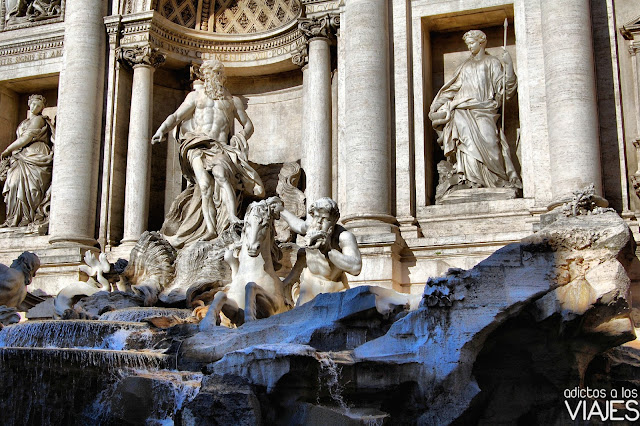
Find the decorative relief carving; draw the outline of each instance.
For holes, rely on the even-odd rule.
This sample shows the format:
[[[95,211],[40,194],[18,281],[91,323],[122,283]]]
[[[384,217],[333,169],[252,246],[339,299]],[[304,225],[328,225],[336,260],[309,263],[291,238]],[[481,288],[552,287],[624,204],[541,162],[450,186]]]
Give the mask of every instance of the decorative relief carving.
[[[212,32],[228,34],[246,34],[262,32],[282,27],[296,19],[300,15],[302,8],[299,0],[215,0],[212,15],[210,10],[205,11],[204,4],[202,22],[208,22],[206,30]]]
[[[330,40],[334,40],[336,31],[339,27],[340,18],[338,14],[326,14],[326,16],[310,18],[298,18],[298,30],[304,35],[304,39],[302,43],[292,55],[291,59],[294,64],[301,67],[307,65],[308,61],[308,40],[315,38],[325,38]]]
[[[131,67],[134,67],[140,65],[148,65],[156,68],[162,65],[166,61],[166,56],[162,54],[155,48],[153,48],[149,45],[142,45],[144,46],[122,47],[116,49],[116,56],[119,61]]]
[[[195,28],[196,20],[196,3],[188,0],[159,0],[156,9],[162,16],[177,24],[190,28]]]
[[[15,0],[12,2],[8,1],[6,4],[7,9],[5,18],[7,26],[21,23],[42,21],[62,16],[62,0]]]
[[[308,54],[308,44],[304,42],[292,55],[292,62],[299,67],[303,67],[308,64],[309,55]]]

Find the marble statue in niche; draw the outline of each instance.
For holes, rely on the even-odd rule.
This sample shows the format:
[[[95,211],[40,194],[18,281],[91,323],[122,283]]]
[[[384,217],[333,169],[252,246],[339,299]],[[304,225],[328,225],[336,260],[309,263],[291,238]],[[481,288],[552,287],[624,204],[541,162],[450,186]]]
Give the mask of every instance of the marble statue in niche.
[[[41,224],[47,222],[49,213],[50,197],[50,189],[53,161],[53,151],[54,127],[49,118],[44,116],[42,112],[46,105],[46,99],[41,95],[31,95],[28,100],[29,110],[29,117],[20,123],[17,130],[17,139],[6,148],[0,155],[0,181],[4,181],[2,192],[6,206],[6,219],[2,227],[15,227]]]
[[[223,64],[215,59],[204,62],[200,68],[200,73],[204,81],[194,85],[194,90],[188,94],[182,105],[162,123],[152,139],[152,143],[162,142],[170,130],[176,129],[176,140],[180,143],[179,158],[183,175],[189,182],[188,186],[173,203],[160,232],[177,249],[197,240],[212,240],[231,224],[239,222],[238,209],[243,193],[260,198],[264,196],[264,186],[258,174],[248,163],[248,146],[247,141],[253,132],[253,125],[241,100],[231,95],[224,85],[226,79]],[[234,119],[238,120],[243,128],[233,135]]]
[[[487,41],[485,33],[479,30],[471,30],[464,34],[463,38],[470,52],[469,58],[455,71],[453,76],[438,92],[430,107],[429,117],[438,136],[438,142],[444,152],[447,164],[439,164],[440,182],[436,197],[437,204],[447,194],[458,189],[487,188],[512,188],[516,191],[522,189],[522,184],[511,158],[511,153],[502,128],[497,123],[500,117],[499,111],[505,99],[511,98],[516,93],[517,79],[514,71],[512,58],[505,49],[501,59],[487,53],[485,49]]]
[[[362,267],[362,259],[355,236],[338,223],[340,213],[336,202],[330,198],[325,197],[317,200],[310,205],[306,221],[283,209],[280,213],[280,217],[288,223],[292,231],[301,235],[305,236],[306,247],[300,249],[294,267],[284,282],[286,286],[293,286],[299,282],[296,307],[312,300],[317,294],[336,292],[349,288],[345,272],[355,275],[359,275]]]
[[[8,12],[5,19],[8,24],[15,24],[25,22],[33,22],[60,16],[61,12],[61,0],[7,0],[7,8]]]

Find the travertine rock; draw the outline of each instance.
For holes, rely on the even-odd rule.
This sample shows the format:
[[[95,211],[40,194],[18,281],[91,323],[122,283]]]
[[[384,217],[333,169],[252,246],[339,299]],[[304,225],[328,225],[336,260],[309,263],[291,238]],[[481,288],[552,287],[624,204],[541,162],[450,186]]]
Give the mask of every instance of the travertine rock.
[[[471,270],[452,270],[444,277],[429,280],[419,307],[405,295],[373,287],[360,287],[340,293],[324,294],[291,311],[234,329],[216,328],[187,338],[180,347],[179,364],[182,368],[196,368],[210,362],[207,369],[218,377],[227,373],[247,379],[260,400],[262,413],[270,421],[281,421],[294,413],[298,406],[290,401],[329,405],[338,410],[343,403],[353,408],[378,407],[393,421],[429,424],[464,422],[515,423],[535,413],[537,421],[563,421],[562,390],[581,384],[594,356],[635,337],[628,302],[630,266],[635,259],[630,231],[616,213],[607,213],[561,218],[521,242],[504,247]],[[339,393],[323,391],[317,374],[297,373],[303,371],[317,371],[328,358]],[[269,395],[268,404],[262,395]]]

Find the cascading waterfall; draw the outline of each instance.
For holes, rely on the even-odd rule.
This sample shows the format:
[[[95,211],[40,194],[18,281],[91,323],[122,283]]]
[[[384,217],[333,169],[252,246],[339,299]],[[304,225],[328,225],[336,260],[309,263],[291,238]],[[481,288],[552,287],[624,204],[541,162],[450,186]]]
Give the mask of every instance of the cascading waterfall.
[[[200,389],[203,377],[201,373],[171,371],[162,370],[156,371],[147,369],[139,370],[119,370],[118,379],[112,383],[99,393],[91,405],[87,407],[81,416],[84,422],[95,424],[101,424],[108,420],[113,413],[118,408],[113,405],[119,403],[118,396],[118,388],[124,380],[130,377],[152,380],[151,394],[153,395],[153,407],[147,418],[147,424],[168,425],[173,425],[176,414],[182,410],[184,406],[196,397]]]
[[[343,389],[339,382],[340,369],[331,357],[329,353],[322,353],[318,352],[317,356],[320,368],[318,378],[319,386],[320,390],[324,385],[327,389],[331,398],[345,413],[349,413],[349,408],[342,395]]]
[[[61,321],[31,321],[6,327],[0,331],[0,347],[41,348],[86,348],[119,350],[134,349],[142,349],[152,347],[158,339],[154,339],[154,335],[147,324],[126,322],[115,322],[80,320],[75,320]]]
[[[31,321],[6,327],[0,331],[0,425],[25,424],[53,425],[64,424],[95,424],[83,413],[87,408],[95,405],[96,397],[103,394],[129,371],[161,371],[176,368],[175,356],[165,354],[152,348],[167,335],[152,328],[147,323],[115,321],[70,320],[66,321]],[[184,387],[176,386],[172,395],[177,398],[177,409],[194,394],[193,388],[199,388],[199,381],[184,380]],[[174,412],[167,412],[165,416],[170,419]]]

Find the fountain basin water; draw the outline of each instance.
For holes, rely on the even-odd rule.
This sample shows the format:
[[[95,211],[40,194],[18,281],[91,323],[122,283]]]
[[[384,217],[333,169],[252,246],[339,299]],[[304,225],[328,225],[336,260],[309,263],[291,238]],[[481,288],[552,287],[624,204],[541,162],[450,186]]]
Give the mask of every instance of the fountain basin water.
[[[157,332],[146,324],[142,323],[109,321],[73,320],[58,320],[56,321],[31,321],[6,327],[0,330],[0,347],[41,348],[86,348],[120,350],[132,349],[137,350],[151,348],[165,336]]]
[[[118,351],[98,349],[58,348],[0,348],[0,424],[7,426],[28,424],[47,425],[59,425],[94,424],[91,414],[96,397],[134,369],[160,369],[175,368],[175,360],[173,356],[150,352]]]

